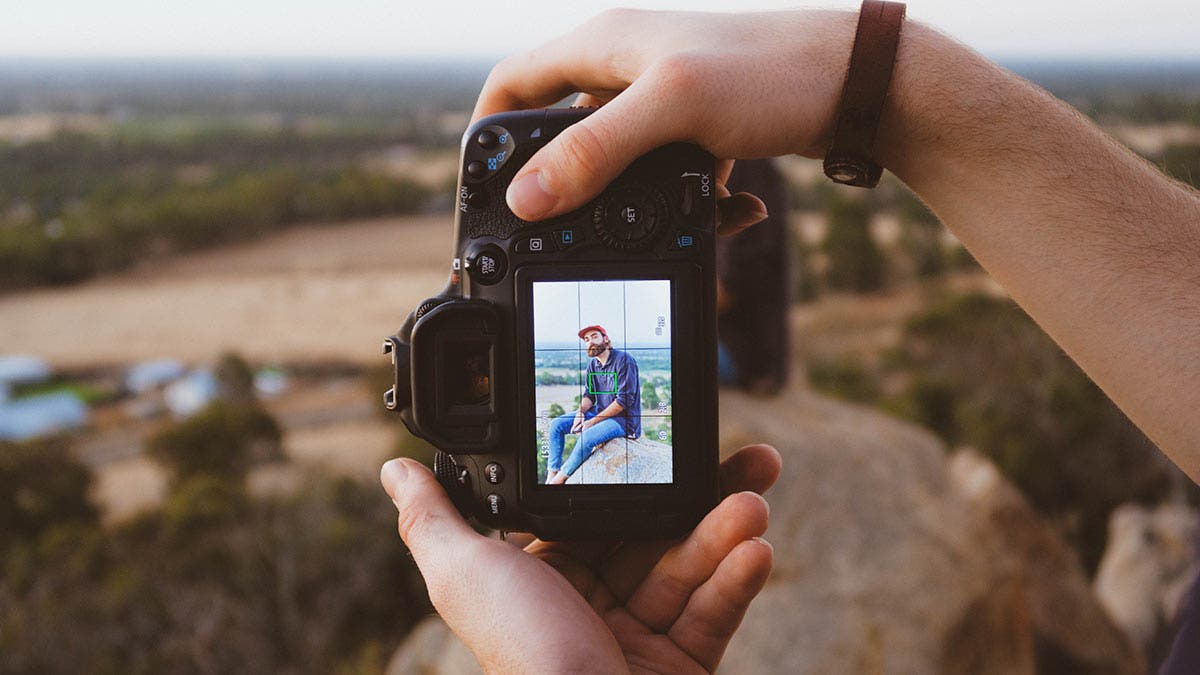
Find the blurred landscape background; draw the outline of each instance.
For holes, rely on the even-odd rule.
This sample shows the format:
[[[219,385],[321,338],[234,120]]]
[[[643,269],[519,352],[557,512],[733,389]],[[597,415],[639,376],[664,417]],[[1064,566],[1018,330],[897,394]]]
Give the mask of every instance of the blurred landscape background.
[[[378,466],[391,455],[430,456],[380,405],[388,373],[377,346],[419,301],[439,289],[447,269],[459,139],[492,61],[158,61],[10,58],[0,65],[0,672],[236,671],[402,672],[437,661],[419,644],[396,650],[430,609],[419,576],[394,532],[394,510],[377,484]],[[810,669],[903,671],[935,662],[950,670],[994,662],[960,646],[993,642],[1029,652],[1017,665],[1047,672],[1139,672],[1162,659],[1182,595],[1196,571],[1197,491],[1007,296],[915,197],[889,175],[876,191],[830,185],[814,160],[778,158],[787,182],[793,376],[783,393],[766,399],[726,391],[722,401],[725,444],[774,439],[795,472],[772,494],[772,538],[810,547],[815,513],[828,513],[827,531],[853,531],[853,522],[887,528],[889,507],[847,506],[836,485],[814,479],[839,461],[912,457],[966,486],[1009,485],[991,522],[1003,549],[1027,551],[984,592],[962,592],[930,630],[939,648],[925,661],[898,660],[891,650],[926,651],[872,623],[830,660],[801,663]],[[1200,186],[1200,61],[1011,61],[1005,64],[1067,100],[1172,177]],[[1038,613],[1069,598],[1099,628],[1064,638]],[[821,579],[834,563],[802,565],[777,543],[779,569],[760,603],[795,578]],[[964,532],[946,569],[970,570],[975,521],[941,520],[935,509],[926,526]],[[1065,590],[1025,584],[1000,597],[1028,560],[1057,560],[1039,584],[1062,578]],[[884,544],[863,539],[840,562],[865,579]],[[905,601],[931,608],[948,587],[916,583]],[[734,643],[728,669],[752,664],[751,649]],[[750,617],[745,633],[779,631],[776,642],[797,638]],[[953,621],[958,614],[1002,617],[981,625]],[[760,668],[793,673],[786,660]],[[756,415],[789,427],[754,426]],[[906,486],[902,471],[879,479]]]

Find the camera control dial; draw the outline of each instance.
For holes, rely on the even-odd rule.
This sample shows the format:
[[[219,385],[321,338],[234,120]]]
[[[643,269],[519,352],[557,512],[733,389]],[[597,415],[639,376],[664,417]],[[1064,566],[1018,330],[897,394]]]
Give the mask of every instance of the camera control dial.
[[[632,250],[651,243],[660,232],[668,216],[668,205],[661,193],[654,189],[638,185],[629,185],[615,191],[595,206],[592,221],[598,236],[607,246],[622,250]]]

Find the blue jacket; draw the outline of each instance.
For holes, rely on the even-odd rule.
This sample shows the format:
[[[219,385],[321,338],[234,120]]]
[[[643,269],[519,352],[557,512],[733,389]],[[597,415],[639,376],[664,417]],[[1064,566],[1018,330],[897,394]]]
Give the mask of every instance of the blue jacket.
[[[626,438],[638,438],[641,434],[641,415],[640,382],[637,362],[633,357],[621,350],[611,349],[608,362],[602,365],[596,356],[590,359],[585,376],[583,396],[593,402],[594,411],[598,414],[614,401],[619,402],[624,408],[621,413],[613,418],[624,426]]]

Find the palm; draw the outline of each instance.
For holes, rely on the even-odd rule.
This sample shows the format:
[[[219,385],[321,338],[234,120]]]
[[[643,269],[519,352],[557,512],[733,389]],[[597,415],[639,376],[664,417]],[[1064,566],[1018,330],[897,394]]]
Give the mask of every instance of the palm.
[[[687,539],[677,542],[643,542],[619,544],[534,542],[524,550],[542,563],[534,574],[523,575],[533,588],[516,591],[544,599],[551,593],[574,593],[573,603],[555,601],[558,609],[570,608],[571,618],[553,615],[535,629],[546,640],[543,649],[573,649],[582,644],[614,646],[621,653],[607,655],[624,660],[631,669],[664,672],[713,671],[751,599],[759,592],[770,569],[770,547],[756,538],[765,531],[767,514],[764,502],[753,494],[732,494],[710,513]],[[723,467],[722,482],[726,492],[767,489],[778,473],[778,457],[759,446],[746,449]]]
[[[510,544],[479,535],[463,520],[429,469],[409,459],[397,459],[384,464],[380,478],[399,511],[398,530],[426,579],[430,599],[441,616],[490,672],[617,672],[621,670],[693,671],[714,669],[751,600],[761,590],[771,567],[771,548],[758,537],[767,527],[767,504],[758,494],[772,485],[780,470],[780,455],[770,446],[747,446],[721,464],[721,486],[727,496],[685,539],[676,542],[574,543],[533,541],[523,551]]]
[[[538,541],[526,550],[549,565],[548,574],[560,574],[568,580],[590,608],[603,621],[620,653],[613,656],[626,662],[631,668],[642,667],[659,672],[685,672],[698,670],[703,667],[667,634],[656,633],[653,628],[641,620],[618,599],[618,590],[611,588],[601,574],[584,561],[553,550],[555,544]],[[569,635],[563,635],[561,644],[570,645],[585,641],[593,645],[608,643],[605,635],[581,635],[578,629],[585,622],[567,622]]]

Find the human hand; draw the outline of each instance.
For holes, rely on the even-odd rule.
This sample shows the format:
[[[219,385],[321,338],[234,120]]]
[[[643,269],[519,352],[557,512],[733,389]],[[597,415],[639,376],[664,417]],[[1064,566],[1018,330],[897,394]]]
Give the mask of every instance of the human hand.
[[[575,434],[580,432],[584,428],[585,418],[584,414],[581,412],[577,412],[575,419],[569,433]]]
[[[599,420],[598,416],[591,419],[587,419],[581,422],[580,427],[580,431],[588,429],[595,425]]]
[[[535,541],[523,549],[476,533],[459,514],[428,468],[410,459],[391,460],[383,466],[380,479],[399,511],[398,528],[425,578],[433,606],[488,672],[619,672],[637,669],[661,672],[714,671],[749,604],[764,585],[772,564],[772,547],[759,537],[767,528],[768,506],[759,494],[773,484],[780,470],[780,454],[768,445],[747,446],[721,464],[721,486],[727,496],[683,541],[614,543],[608,542],[572,543]]]
[[[598,110],[558,135],[520,168],[508,190],[507,201],[514,213],[525,220],[540,220],[576,209],[595,196],[638,156],[672,141],[696,142],[720,159],[716,178],[719,232],[737,231],[767,216],[762,201],[746,192],[731,196],[725,186],[734,158],[759,158],[795,153],[819,157],[829,142],[855,31],[857,13],[828,11],[784,11],[749,13],[658,12],[622,9],[606,11],[571,32],[536,49],[504,59],[491,72],[476,104],[472,121],[500,111],[547,106],[574,92],[584,92],[575,104],[601,106]]]

